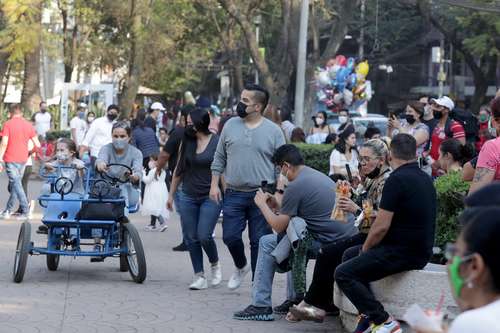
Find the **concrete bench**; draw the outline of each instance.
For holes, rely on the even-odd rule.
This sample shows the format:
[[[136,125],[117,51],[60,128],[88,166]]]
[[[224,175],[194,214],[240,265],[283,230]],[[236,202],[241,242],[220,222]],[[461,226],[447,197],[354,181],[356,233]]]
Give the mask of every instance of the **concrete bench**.
[[[439,301],[442,293],[444,296],[443,310],[452,318],[458,314],[459,310],[452,296],[446,271],[446,266],[433,264],[429,264],[422,270],[418,270],[406,272],[394,275],[372,283],[371,287],[378,300],[382,302],[386,311],[396,318],[397,320],[401,320],[406,310],[414,303],[418,304],[424,309],[435,309]],[[340,318],[343,326],[350,331],[354,330],[357,322],[358,311],[335,284],[334,293],[334,302],[340,310]]]

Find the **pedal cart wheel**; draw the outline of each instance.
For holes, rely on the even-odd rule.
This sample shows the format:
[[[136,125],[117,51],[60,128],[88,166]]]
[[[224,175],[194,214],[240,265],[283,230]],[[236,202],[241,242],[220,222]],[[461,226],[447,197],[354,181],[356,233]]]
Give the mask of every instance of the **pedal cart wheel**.
[[[31,226],[29,222],[23,222],[21,226],[18,238],[14,263],[13,274],[13,281],[17,283],[22,282],[26,268],[27,263],[27,259],[30,249]]]
[[[52,271],[56,271],[58,267],[60,259],[60,255],[48,254],[46,256],[46,261],[48,270]],[[56,246],[56,250],[60,250],[61,246],[60,243]]]
[[[125,227],[123,241],[127,247],[128,251],[127,255],[127,259],[128,269],[133,280],[137,283],[141,283],[145,280],[146,276],[146,261],[143,246],[138,231],[131,223],[127,223],[123,225]]]

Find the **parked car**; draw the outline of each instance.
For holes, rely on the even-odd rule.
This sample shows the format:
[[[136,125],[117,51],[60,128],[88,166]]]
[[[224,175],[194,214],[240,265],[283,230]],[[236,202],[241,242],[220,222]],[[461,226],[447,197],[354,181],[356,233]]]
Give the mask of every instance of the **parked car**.
[[[368,127],[377,127],[381,132],[382,136],[386,136],[387,134],[388,118],[382,115],[378,114],[369,114],[365,117],[353,117],[352,119],[356,132],[356,136],[358,144],[362,143],[364,140],[364,133]]]

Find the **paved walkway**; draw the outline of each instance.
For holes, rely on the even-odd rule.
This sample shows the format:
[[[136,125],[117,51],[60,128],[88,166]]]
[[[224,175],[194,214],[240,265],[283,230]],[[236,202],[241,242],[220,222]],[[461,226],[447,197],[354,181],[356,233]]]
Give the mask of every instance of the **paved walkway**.
[[[189,291],[187,287],[192,278],[192,270],[187,252],[177,253],[170,249],[180,241],[180,229],[178,219],[175,215],[171,218],[169,229],[163,233],[154,233],[141,231],[148,221],[137,213],[131,220],[139,229],[146,250],[148,274],[146,281],[140,285],[132,282],[129,274],[119,272],[118,259],[108,258],[104,263],[90,263],[88,258],[62,258],[57,272],[48,272],[44,256],[30,256],[24,280],[21,284],[14,284],[11,279],[14,254],[20,222],[14,220],[0,221],[0,259],[2,263],[0,270],[0,333],[63,332],[121,332],[253,332],[257,331],[276,332],[341,332],[337,318],[330,318],[324,324],[308,323],[289,324],[284,318],[279,318],[274,322],[245,322],[232,320],[232,313],[245,307],[250,303],[250,278],[236,291],[229,291],[225,286],[232,271],[232,263],[228,252],[221,240],[221,227],[217,226],[216,234],[225,280],[220,288],[201,291]],[[285,294],[285,275],[278,274],[275,280],[274,304],[281,303]],[[36,245],[43,245],[46,239],[34,232],[40,223],[40,212],[37,206],[32,223],[32,239]],[[0,209],[4,208],[7,197],[5,173],[0,178]],[[41,185],[40,181],[30,181],[30,197],[35,198]]]

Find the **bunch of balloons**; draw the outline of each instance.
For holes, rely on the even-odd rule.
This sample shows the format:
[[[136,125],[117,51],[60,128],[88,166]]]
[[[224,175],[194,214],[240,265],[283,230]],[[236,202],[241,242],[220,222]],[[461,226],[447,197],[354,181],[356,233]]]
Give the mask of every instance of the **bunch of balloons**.
[[[342,55],[337,55],[336,57],[329,60],[324,68],[317,68],[315,78],[317,93],[317,99],[321,102],[325,104],[328,109],[337,112],[343,108],[348,108],[356,104],[364,104],[372,98],[371,82],[365,79],[369,71],[369,65],[366,60],[357,63],[353,57],[347,58]]]

